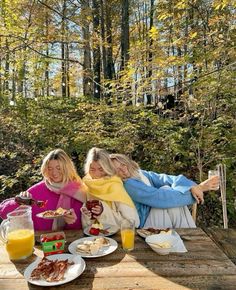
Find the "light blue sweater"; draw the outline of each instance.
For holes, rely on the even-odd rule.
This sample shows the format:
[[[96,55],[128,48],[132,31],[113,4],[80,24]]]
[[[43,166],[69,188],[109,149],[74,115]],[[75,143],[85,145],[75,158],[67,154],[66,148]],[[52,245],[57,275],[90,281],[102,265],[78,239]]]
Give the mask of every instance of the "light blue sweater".
[[[190,191],[192,186],[196,185],[196,183],[188,179],[184,175],[175,176],[164,174],[158,174],[154,172],[141,170],[142,173],[147,177],[151,184],[151,186],[147,185],[142,181],[138,179],[134,178],[129,178],[123,182],[126,190],[134,202],[138,212],[140,220],[140,227],[143,227],[150,211],[151,207],[165,209],[179,207],[183,206],[190,205],[196,202]]]

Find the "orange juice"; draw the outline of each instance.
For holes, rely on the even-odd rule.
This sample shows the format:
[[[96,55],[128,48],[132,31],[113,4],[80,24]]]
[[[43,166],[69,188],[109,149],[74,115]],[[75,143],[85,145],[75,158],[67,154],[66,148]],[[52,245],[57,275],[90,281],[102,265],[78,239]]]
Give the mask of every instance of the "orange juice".
[[[26,258],[32,254],[34,245],[34,231],[29,229],[18,229],[8,233],[7,237],[7,241],[6,248],[10,259],[15,260]]]
[[[133,250],[134,248],[134,238],[135,234],[134,230],[130,229],[122,229],[121,232],[122,246],[124,250]]]

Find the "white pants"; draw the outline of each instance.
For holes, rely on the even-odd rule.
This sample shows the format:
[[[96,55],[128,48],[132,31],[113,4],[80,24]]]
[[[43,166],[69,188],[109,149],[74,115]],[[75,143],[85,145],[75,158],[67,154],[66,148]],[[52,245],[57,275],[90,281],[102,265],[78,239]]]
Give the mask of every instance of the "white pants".
[[[145,223],[144,228],[149,228],[147,227],[156,228],[193,228],[197,227],[193,219],[187,206],[183,206],[185,207],[181,207],[165,209],[151,208],[150,212]]]

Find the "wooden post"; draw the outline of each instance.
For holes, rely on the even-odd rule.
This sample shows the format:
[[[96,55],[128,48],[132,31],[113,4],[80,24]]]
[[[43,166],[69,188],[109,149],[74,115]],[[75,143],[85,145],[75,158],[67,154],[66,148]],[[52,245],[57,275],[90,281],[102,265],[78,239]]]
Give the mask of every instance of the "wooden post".
[[[226,165],[220,164],[216,167],[218,167],[219,176],[220,180],[220,186],[221,200],[222,204],[223,218],[224,229],[228,229],[228,224],[227,211],[226,194]]]
[[[197,213],[197,203],[194,203],[192,207],[192,217],[196,225]]]

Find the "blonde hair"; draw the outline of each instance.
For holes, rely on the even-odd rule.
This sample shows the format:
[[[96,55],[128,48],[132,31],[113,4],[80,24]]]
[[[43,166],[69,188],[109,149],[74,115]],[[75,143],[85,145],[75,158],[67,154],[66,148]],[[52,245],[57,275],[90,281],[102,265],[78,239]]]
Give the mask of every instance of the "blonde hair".
[[[70,181],[81,181],[81,178],[79,177],[75,167],[73,163],[69,157],[66,153],[66,152],[61,149],[56,149],[52,151],[48,153],[48,154],[43,160],[41,168],[41,172],[45,179],[46,179],[50,181],[48,171],[49,162],[52,160],[57,160],[62,171],[63,180],[61,182],[66,183]]]
[[[130,177],[132,177],[140,179],[140,174],[139,172],[140,168],[138,164],[127,156],[123,154],[110,154],[110,158],[111,160],[115,160],[121,164],[122,165],[126,166],[128,171],[129,171],[130,175]]]
[[[86,175],[87,174],[89,173],[90,166],[93,161],[98,162],[106,174],[108,176],[112,176],[116,174],[116,171],[112,162],[109,156],[109,154],[105,149],[101,149],[96,147],[94,147],[90,149],[87,155],[84,167],[84,171]]]

